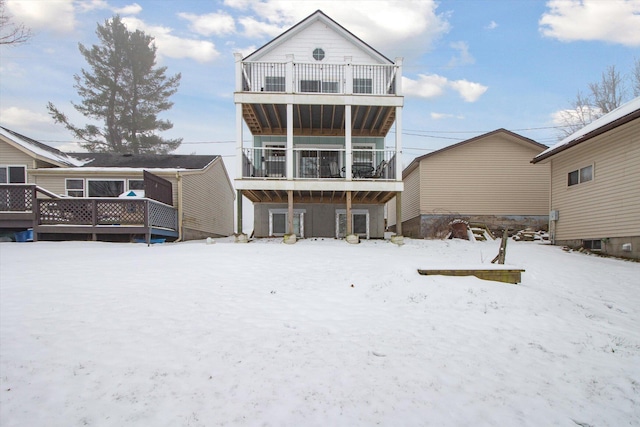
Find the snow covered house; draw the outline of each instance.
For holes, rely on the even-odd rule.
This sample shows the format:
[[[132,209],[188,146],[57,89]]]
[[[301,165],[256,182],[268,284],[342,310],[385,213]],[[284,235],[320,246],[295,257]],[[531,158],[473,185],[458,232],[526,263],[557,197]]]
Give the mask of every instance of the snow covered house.
[[[256,237],[275,236],[294,234],[300,237],[341,237],[352,234],[367,238],[384,237],[384,204],[403,190],[400,166],[403,98],[400,87],[402,66],[401,58],[391,61],[319,10],[246,57],[236,53],[236,84],[234,98],[236,109],[237,171],[235,186],[239,193],[254,203],[254,232]],[[395,124],[395,142],[392,149],[385,149],[385,137]],[[245,125],[253,137],[250,146],[243,145]],[[241,232],[242,220],[240,215],[238,228]]]
[[[554,244],[580,247],[612,255],[640,259],[640,96],[598,119],[536,156],[532,163],[550,167],[551,184],[550,205],[550,234]]]
[[[66,153],[0,126],[0,227],[0,231],[10,232],[32,228],[34,239],[65,239],[83,236],[95,239],[130,239],[136,236],[143,236],[148,240],[154,237],[189,240],[214,236],[227,236],[233,233],[233,207],[235,194],[221,157],[216,155],[141,155],[94,153]]]
[[[493,229],[521,230],[527,227],[546,228],[549,208],[549,176],[547,168],[538,168],[530,163],[532,158],[546,149],[545,145],[504,129],[499,129],[415,158],[403,172],[405,186],[401,206],[402,228],[404,235],[419,238],[437,237],[443,227],[448,228],[449,220],[464,219],[470,222],[484,224]],[[389,224],[392,229],[397,225],[397,216],[396,204],[392,202],[388,206]]]

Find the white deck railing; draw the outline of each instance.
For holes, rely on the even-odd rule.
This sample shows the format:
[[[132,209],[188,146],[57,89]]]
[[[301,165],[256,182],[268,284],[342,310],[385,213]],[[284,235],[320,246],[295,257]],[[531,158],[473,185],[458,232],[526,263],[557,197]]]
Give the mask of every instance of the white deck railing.
[[[241,63],[241,69],[242,92],[272,92],[305,93],[350,94],[399,95],[397,84],[400,78],[400,65],[323,64],[288,62],[283,63],[261,62],[250,62],[246,61]]]

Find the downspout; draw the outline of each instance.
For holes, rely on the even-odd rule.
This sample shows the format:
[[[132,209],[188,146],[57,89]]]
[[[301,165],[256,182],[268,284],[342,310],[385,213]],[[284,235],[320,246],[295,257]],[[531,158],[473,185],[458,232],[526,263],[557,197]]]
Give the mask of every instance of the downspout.
[[[179,235],[177,240],[174,242],[178,242],[182,241],[183,235],[183,194],[182,181],[182,177],[179,170],[176,172],[177,186],[177,193],[178,201],[177,199],[178,215],[178,231]]]

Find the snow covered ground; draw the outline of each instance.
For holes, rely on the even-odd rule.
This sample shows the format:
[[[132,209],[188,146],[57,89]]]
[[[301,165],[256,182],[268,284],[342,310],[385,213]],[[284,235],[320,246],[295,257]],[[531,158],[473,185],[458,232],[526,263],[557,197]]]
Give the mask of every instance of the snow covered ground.
[[[497,254],[499,242],[407,240],[402,248],[383,241],[366,241],[357,246],[330,239],[307,239],[290,246],[268,239],[240,245],[223,238],[208,246],[204,241],[157,245],[74,242],[0,243],[0,426],[361,426],[487,426],[611,426],[640,425],[640,264],[574,253],[534,242],[508,242],[506,263],[524,269],[522,285],[512,285],[466,277],[419,276],[415,269],[448,266],[466,267],[487,264]]]

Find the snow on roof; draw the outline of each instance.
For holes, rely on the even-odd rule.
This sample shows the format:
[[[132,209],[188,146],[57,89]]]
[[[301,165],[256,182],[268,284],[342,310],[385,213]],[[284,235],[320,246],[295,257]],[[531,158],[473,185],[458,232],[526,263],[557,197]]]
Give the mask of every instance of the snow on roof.
[[[590,139],[585,137],[610,124],[640,110],[640,97],[637,97],[607,114],[606,114],[570,135],[541,153],[534,158],[534,162],[538,161],[550,156],[553,153],[561,151],[569,146],[579,142],[583,139],[585,140]]]
[[[132,167],[83,167],[81,168],[71,167],[60,168],[43,168],[33,172],[37,174],[55,174],[59,173],[64,174],[70,173],[81,174],[89,172],[120,173],[136,173],[145,171],[153,173],[172,173],[193,171],[193,169],[179,168],[154,168]]]
[[[73,157],[72,157],[57,149],[25,136],[1,126],[0,127],[0,135],[1,135],[29,151],[35,155],[64,165],[73,166],[81,166],[87,162]]]

